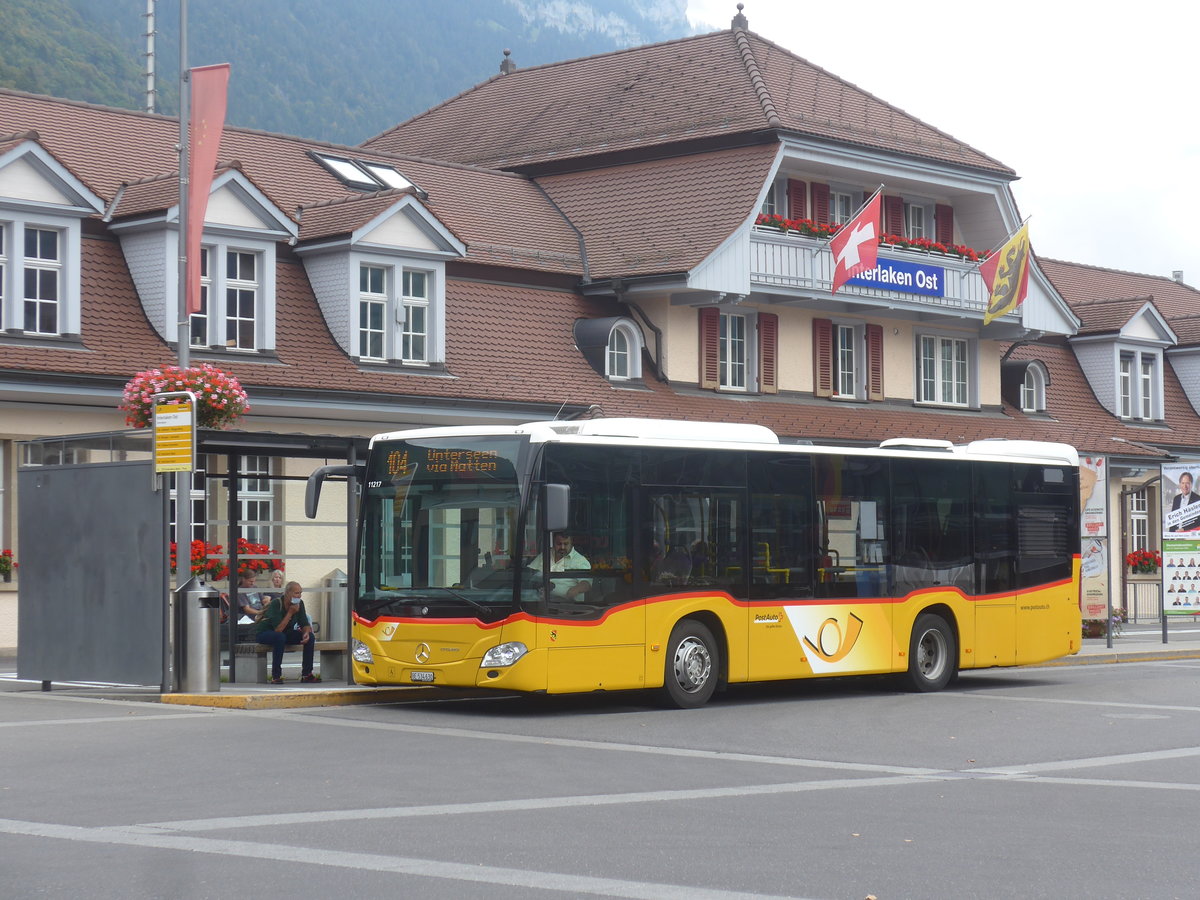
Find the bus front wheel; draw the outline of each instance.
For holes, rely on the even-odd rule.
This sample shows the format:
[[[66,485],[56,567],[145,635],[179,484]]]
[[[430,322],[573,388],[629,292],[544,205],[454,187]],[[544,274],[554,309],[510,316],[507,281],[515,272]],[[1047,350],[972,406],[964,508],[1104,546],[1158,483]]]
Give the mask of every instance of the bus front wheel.
[[[910,688],[920,692],[940,691],[949,684],[957,670],[957,648],[954,632],[944,618],[934,613],[924,613],[916,618],[910,641],[907,681]]]
[[[720,669],[719,648],[710,629],[700,622],[692,619],[685,619],[676,625],[671,635],[665,664],[664,697],[671,704],[682,709],[697,708],[708,702],[715,690]]]

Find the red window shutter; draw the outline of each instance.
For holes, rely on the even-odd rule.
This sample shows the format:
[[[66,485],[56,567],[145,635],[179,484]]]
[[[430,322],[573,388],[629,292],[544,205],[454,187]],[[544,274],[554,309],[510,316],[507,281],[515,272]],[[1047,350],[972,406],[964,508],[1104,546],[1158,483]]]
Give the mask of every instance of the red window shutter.
[[[763,393],[778,393],[777,359],[778,355],[778,315],[769,313],[759,313],[757,317],[759,350],[759,390]]]
[[[884,400],[883,369],[883,331],[882,326],[875,324],[866,324],[865,329],[867,364],[867,392],[868,400]]]
[[[715,306],[699,310],[700,373],[699,371],[700,387],[703,389],[718,389],[720,384],[720,312]]]
[[[935,238],[938,243],[949,245],[954,243],[954,234],[953,209],[950,205],[936,204],[935,209]]]
[[[828,223],[830,219],[830,190],[829,185],[815,182],[812,184],[813,220],[817,223]]]
[[[827,319],[813,319],[813,327],[814,395],[818,397],[831,397],[833,393],[833,336],[832,322]]]
[[[883,200],[884,210],[884,229],[886,233],[901,235],[905,234],[904,221],[904,209],[902,196],[885,196]]]
[[[805,218],[807,209],[806,195],[807,191],[806,182],[799,180],[787,179],[787,218],[794,219]]]

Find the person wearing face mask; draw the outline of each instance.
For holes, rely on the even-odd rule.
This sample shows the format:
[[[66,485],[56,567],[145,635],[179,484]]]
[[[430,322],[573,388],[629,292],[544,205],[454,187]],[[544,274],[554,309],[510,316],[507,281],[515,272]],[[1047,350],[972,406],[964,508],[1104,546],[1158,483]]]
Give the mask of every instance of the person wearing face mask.
[[[282,684],[282,660],[286,645],[300,644],[302,653],[301,682],[308,683],[320,682],[321,678],[313,673],[315,638],[312,632],[312,624],[305,610],[302,598],[302,587],[294,581],[287,584],[281,597],[274,598],[261,614],[256,642],[269,646],[272,651],[272,661],[270,683]]]

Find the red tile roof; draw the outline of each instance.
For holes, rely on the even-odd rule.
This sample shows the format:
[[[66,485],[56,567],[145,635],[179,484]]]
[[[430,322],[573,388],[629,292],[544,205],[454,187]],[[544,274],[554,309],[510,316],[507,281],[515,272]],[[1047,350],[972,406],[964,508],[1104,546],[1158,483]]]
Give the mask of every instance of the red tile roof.
[[[479,262],[579,275],[582,271],[577,236],[532,182],[522,176],[454,164],[391,155],[229,127],[223,135],[218,165],[236,165],[284,214],[294,218],[299,205],[361,197],[309,156],[309,151],[325,151],[392,164],[429,194],[426,206],[469,247],[469,259],[477,256],[470,248],[479,243]],[[177,172],[178,123],[167,117],[96,106],[0,89],[0,133],[36,129],[39,143],[106,203],[115,197],[121,186]],[[164,209],[175,203],[168,186],[153,179],[137,189],[127,209],[143,212],[160,203]]]
[[[1150,297],[1159,311],[1173,325],[1173,319],[1200,313],[1200,290],[1167,277],[1121,271],[1106,268],[1039,257],[1039,265],[1072,308],[1085,301]]]
[[[756,212],[755,199],[768,178],[778,147],[768,144],[618,166],[600,171],[586,171],[539,178],[541,184],[554,201],[584,234],[591,278],[690,271]]]
[[[523,69],[495,77],[365,142],[362,146],[503,168],[535,167],[540,164],[700,140],[728,141],[779,130],[928,158],[1012,176],[1012,169],[753,33],[736,29]]]

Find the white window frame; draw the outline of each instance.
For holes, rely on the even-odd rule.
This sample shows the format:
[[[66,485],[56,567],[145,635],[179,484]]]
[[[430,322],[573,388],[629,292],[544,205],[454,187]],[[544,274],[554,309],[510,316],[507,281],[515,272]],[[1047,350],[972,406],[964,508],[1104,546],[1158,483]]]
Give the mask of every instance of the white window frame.
[[[1046,411],[1046,375],[1040,365],[1032,364],[1026,367],[1020,393],[1021,407],[1022,411],[1034,413]]]
[[[1149,492],[1146,487],[1129,495],[1129,529],[1130,551],[1147,550],[1151,549],[1149,521]]]
[[[760,214],[765,215],[773,215],[778,214],[781,206],[780,197],[784,189],[780,180],[775,180],[769,187],[765,194],[760,210]]]
[[[350,276],[352,280],[345,346],[351,356],[367,364],[400,364],[416,367],[426,367],[443,363],[445,353],[444,336],[445,301],[444,266],[437,262],[409,257],[399,258],[390,254],[354,252],[350,254]],[[383,356],[364,354],[361,310],[364,302],[384,305]],[[362,291],[362,273],[365,267],[382,269],[384,273],[384,294]],[[413,293],[414,275],[424,279],[424,293]],[[415,342],[418,352],[412,352]]]
[[[916,402],[920,404],[965,408],[969,408],[974,404],[977,380],[975,369],[977,354],[977,349],[973,340],[959,335],[949,335],[934,333],[921,333],[916,336]],[[950,361],[955,368],[961,370],[962,379],[957,378],[958,371],[948,381],[945,377],[945,349],[962,347],[961,367],[954,357]],[[930,346],[933,350],[932,358],[925,353]],[[932,364],[932,379],[926,377]],[[948,384],[952,396],[946,397]]]
[[[831,189],[829,202],[830,220],[832,224],[846,225],[853,217],[857,208],[854,196],[851,192],[835,189]]]
[[[1119,359],[1118,380],[1118,403],[1119,415],[1123,418],[1132,418],[1133,377],[1134,353],[1121,352]]]
[[[200,270],[200,312],[189,314],[189,341],[192,346],[204,347],[210,345],[209,324],[209,307],[212,294],[211,263],[211,257],[210,248],[201,246]]]
[[[1118,415],[1124,419],[1143,421],[1156,421],[1163,419],[1163,362],[1161,349],[1133,349],[1125,347],[1118,349],[1116,395]]]
[[[720,310],[719,337],[719,390],[738,392],[752,392],[757,390],[757,315],[752,310]],[[743,333],[734,335],[732,327],[738,322]]]
[[[721,389],[727,390],[748,391],[747,376],[749,368],[748,361],[748,343],[749,325],[746,314],[721,312],[719,327],[719,384]]]
[[[923,238],[930,237],[930,227],[931,219],[926,205],[918,202],[904,202],[904,215],[905,237],[913,240]]]
[[[8,244],[6,237],[10,230],[5,222],[0,221],[0,331],[4,328],[8,319],[4,311],[4,298],[7,293],[5,286],[5,274],[8,270],[7,261],[7,250]]]
[[[608,379],[614,381],[626,381],[640,379],[642,374],[641,366],[642,352],[642,334],[632,321],[619,321],[611,329],[605,351],[605,374]],[[623,372],[619,371],[618,363],[623,357],[625,365]],[[624,341],[624,348],[620,349],[614,346],[618,340]]]
[[[356,330],[356,348],[359,359],[385,361],[388,357],[388,330],[390,299],[390,284],[393,279],[393,274],[390,268],[377,263],[361,262],[359,266],[359,294]],[[368,273],[378,273],[380,282],[377,290]],[[374,324],[377,312],[378,327]]]
[[[428,365],[430,361],[430,302],[431,284],[436,274],[430,270],[411,266],[402,266],[400,270],[400,292],[398,312],[403,315],[399,322],[400,351],[399,358],[406,364]],[[416,293],[413,288],[417,275],[422,279],[423,289],[421,293]],[[415,349],[419,341],[419,352]]]
[[[77,336],[81,331],[80,284],[81,227],[78,218],[40,214],[23,209],[0,209],[0,226],[4,232],[4,258],[0,263],[0,320],[9,335],[26,335],[37,338]],[[57,295],[54,301],[56,323],[53,331],[25,330],[25,279],[28,270],[55,272]],[[57,232],[57,258],[53,260],[25,257],[26,229]]]
[[[275,247],[273,242],[247,240],[206,234],[202,243],[202,251],[206,252],[205,274],[201,279],[203,313],[192,315],[197,321],[195,329],[189,326],[189,338],[194,346],[220,347],[236,353],[256,352],[274,349],[275,273]],[[229,315],[229,291],[252,292],[252,316]],[[247,255],[254,258],[254,279],[241,278],[240,268],[232,277],[229,273],[230,254]],[[237,337],[230,339],[230,327],[242,322],[252,322],[253,332],[252,346],[239,346]]]
[[[866,357],[865,348],[865,326],[861,323],[847,323],[834,320],[832,324],[833,347],[831,352],[833,397],[843,399],[863,399],[865,395],[865,373],[863,364]]]

